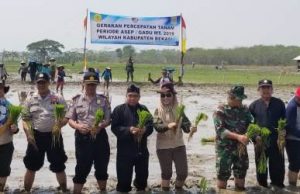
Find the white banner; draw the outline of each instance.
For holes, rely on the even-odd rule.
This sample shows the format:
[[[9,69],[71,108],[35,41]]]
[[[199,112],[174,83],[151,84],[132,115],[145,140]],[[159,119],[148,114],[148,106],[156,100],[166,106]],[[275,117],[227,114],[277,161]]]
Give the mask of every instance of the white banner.
[[[91,43],[110,44],[133,44],[154,45],[179,46],[180,24],[180,16],[166,17],[129,17],[101,14],[90,12]]]

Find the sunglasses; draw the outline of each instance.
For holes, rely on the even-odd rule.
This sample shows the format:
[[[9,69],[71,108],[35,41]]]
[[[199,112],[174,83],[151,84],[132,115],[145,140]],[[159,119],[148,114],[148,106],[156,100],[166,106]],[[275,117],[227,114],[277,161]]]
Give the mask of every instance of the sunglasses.
[[[172,97],[172,94],[171,93],[163,94],[164,93],[160,94],[161,98],[170,97]]]

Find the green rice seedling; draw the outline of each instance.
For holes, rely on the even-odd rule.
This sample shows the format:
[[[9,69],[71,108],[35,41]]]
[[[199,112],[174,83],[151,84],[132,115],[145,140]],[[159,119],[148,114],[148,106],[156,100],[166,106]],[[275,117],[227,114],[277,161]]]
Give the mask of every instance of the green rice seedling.
[[[205,121],[209,118],[208,117],[205,113],[199,113],[196,117],[194,123],[194,127],[197,127],[199,124],[201,120]],[[189,134],[188,141],[190,141],[190,140],[195,132],[196,131],[191,131]]]
[[[22,111],[22,107],[21,106],[9,105],[8,108],[8,117],[5,123],[0,128],[0,135],[4,133],[7,129],[9,129],[12,124],[17,124],[17,122]]]
[[[138,123],[137,127],[141,129],[144,128],[147,122],[152,119],[152,117],[151,113],[147,112],[149,111],[141,110],[137,110],[138,118]],[[137,136],[137,140],[139,144],[140,143],[142,136],[138,134]]]
[[[287,124],[287,123],[286,119],[279,119],[278,124],[277,133],[278,131],[278,137],[277,142],[278,148],[281,154],[284,155],[285,139],[285,137],[286,133],[285,128]]]
[[[54,104],[54,113],[55,123],[52,129],[52,146],[54,147],[56,145],[60,145],[60,141],[61,129],[61,123],[65,115],[65,106],[62,104]]]
[[[207,192],[208,188],[208,186],[207,181],[205,177],[203,177],[199,182],[198,184],[199,188],[199,193],[201,194],[205,194]]]
[[[95,119],[94,124],[91,130],[91,137],[94,139],[96,139],[98,124],[99,126],[100,122],[102,122],[104,118],[104,110],[103,112],[102,108],[101,108],[97,109],[97,110],[95,114]]]

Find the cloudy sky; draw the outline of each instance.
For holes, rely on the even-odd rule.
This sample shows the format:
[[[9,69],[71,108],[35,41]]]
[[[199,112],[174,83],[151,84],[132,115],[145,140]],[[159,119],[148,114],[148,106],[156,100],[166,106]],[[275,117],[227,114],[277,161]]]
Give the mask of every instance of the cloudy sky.
[[[27,45],[32,42],[38,41],[46,38],[58,41],[65,45],[66,50],[83,47],[83,40],[84,36],[83,25],[83,19],[86,13],[86,9],[95,12],[117,15],[136,16],[170,16],[182,14],[186,22],[187,28],[188,48],[193,47],[216,48],[220,47],[227,48],[231,48],[241,46],[250,46],[259,44],[270,45],[274,45],[279,44],[300,46],[300,10],[300,0],[0,0],[0,50],[15,50],[20,51],[25,50]],[[97,49],[114,49],[124,45],[105,45],[93,44],[88,43],[88,48]],[[135,46],[139,49],[156,48],[166,48],[159,46]]]

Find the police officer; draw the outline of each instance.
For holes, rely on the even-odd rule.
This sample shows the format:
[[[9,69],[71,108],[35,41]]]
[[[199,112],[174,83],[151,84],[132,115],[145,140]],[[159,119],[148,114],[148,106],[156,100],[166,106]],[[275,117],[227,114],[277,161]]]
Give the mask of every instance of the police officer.
[[[218,189],[226,189],[227,184],[227,180],[229,179],[231,174],[231,170],[233,170],[235,181],[235,186],[237,190],[244,190],[245,180],[246,173],[249,166],[249,161],[247,151],[241,156],[239,156],[238,149],[238,144],[242,144],[247,145],[249,141],[248,137],[245,134],[247,130],[248,125],[252,122],[253,118],[248,108],[242,104],[242,100],[248,97],[244,93],[244,87],[237,85],[230,89],[228,93],[227,103],[219,106],[213,115],[216,133],[216,151],[217,185]]]
[[[96,88],[100,81],[95,72],[89,72],[84,75],[83,85],[84,83],[84,94],[78,95],[73,98],[73,103],[66,116],[69,120],[69,125],[75,129],[75,140],[76,158],[75,177],[73,178],[74,186],[74,193],[81,193],[84,184],[93,164],[95,169],[95,176],[101,191],[106,191],[106,184],[108,177],[107,170],[110,154],[110,148],[107,134],[105,128],[110,125],[110,116],[111,112],[110,105],[106,97],[96,93]],[[96,136],[94,139],[90,133],[95,121],[95,112],[101,108],[104,113],[104,119],[96,128]]]
[[[60,136],[60,141],[56,143],[52,142],[52,130],[55,123],[54,112],[54,104],[63,104],[67,106],[64,99],[53,92],[49,90],[50,80],[49,75],[45,73],[38,73],[36,77],[36,82],[37,92],[30,95],[24,105],[24,112],[22,116],[23,122],[23,126],[28,142],[26,154],[23,160],[27,169],[24,180],[24,186],[26,191],[30,192],[35,178],[35,172],[39,170],[43,166],[44,162],[45,154],[47,154],[47,158],[50,164],[50,170],[56,174],[56,177],[62,191],[66,191],[67,186],[65,170],[65,162],[68,160],[64,149],[62,136]],[[68,121],[65,118],[60,124],[62,128]],[[34,140],[30,133],[30,126],[34,131]],[[28,125],[28,122],[31,122],[31,126]]]
[[[133,168],[134,166],[136,175],[134,182],[134,185],[137,189],[137,191],[144,191],[147,186],[148,172],[149,154],[147,146],[147,138],[153,131],[153,119],[146,123],[145,128],[140,128],[136,127],[138,123],[138,117],[137,110],[143,110],[148,111],[146,106],[139,104],[140,94],[140,89],[132,84],[127,89],[126,98],[126,102],[120,105],[115,108],[112,114],[112,123],[111,127],[112,131],[117,137],[117,175],[118,181],[116,190],[120,192],[127,192],[131,191],[131,184],[132,180]],[[136,139],[136,135],[142,135],[141,142],[139,142]]]

